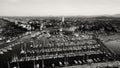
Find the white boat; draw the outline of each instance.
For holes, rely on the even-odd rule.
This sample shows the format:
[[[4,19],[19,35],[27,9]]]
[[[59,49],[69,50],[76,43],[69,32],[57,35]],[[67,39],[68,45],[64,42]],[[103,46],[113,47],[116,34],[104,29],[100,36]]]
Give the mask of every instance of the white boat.
[[[7,50],[6,49],[2,49],[3,52],[7,52]]]
[[[4,52],[0,51],[0,54],[4,54]]]

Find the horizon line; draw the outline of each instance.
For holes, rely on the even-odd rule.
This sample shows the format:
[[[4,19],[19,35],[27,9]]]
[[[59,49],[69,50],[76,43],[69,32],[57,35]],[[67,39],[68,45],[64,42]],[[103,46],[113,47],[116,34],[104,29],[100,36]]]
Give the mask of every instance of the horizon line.
[[[119,13],[115,14],[104,14],[92,15],[0,15],[0,17],[73,17],[71,16],[80,17],[91,17],[104,16],[109,16],[120,15],[120,13],[118,14]]]

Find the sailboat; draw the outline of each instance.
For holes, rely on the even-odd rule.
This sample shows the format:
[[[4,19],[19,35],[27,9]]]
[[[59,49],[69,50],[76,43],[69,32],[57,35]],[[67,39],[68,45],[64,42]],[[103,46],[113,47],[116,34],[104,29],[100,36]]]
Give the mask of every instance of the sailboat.
[[[2,51],[0,51],[0,54],[4,54],[4,52]]]
[[[5,48],[0,50],[4,51],[2,52],[7,52],[7,50]]]
[[[23,54],[27,54],[26,53],[24,50],[22,44],[21,46],[21,52],[19,53]]]
[[[8,46],[9,47],[7,47],[4,49],[11,50],[12,50],[12,48]]]

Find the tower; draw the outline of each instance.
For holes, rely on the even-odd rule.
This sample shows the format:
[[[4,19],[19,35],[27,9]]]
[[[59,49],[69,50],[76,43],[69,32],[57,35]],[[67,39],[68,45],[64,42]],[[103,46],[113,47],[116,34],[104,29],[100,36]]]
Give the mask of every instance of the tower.
[[[66,18],[62,17],[62,23],[66,20],[64,19]]]

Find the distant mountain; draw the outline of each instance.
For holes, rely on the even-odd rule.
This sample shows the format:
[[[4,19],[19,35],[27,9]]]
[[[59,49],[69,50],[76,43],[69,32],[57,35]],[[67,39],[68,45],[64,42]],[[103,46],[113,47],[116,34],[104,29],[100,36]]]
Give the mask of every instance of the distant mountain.
[[[114,14],[116,15],[111,15],[114,17],[120,17],[120,14]]]
[[[107,18],[111,17],[109,18],[116,17],[120,17],[120,14],[108,15],[110,14],[105,14],[101,15],[90,15],[86,16],[82,15],[74,16],[64,16],[67,17],[79,17],[83,18],[81,17],[88,18],[103,18],[101,17],[105,18],[109,17]]]
[[[106,15],[99,15],[95,17],[120,17],[120,14],[116,14],[112,15],[104,14]]]

